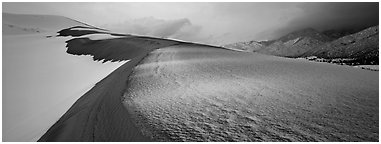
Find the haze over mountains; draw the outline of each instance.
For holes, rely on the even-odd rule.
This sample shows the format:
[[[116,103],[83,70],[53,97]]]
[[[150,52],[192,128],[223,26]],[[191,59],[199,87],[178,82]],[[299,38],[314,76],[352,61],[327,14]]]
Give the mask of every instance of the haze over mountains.
[[[332,59],[337,58],[349,58],[354,59],[352,62],[359,64],[378,64],[378,41],[379,37],[378,26],[374,26],[360,31],[350,30],[331,30],[320,32],[312,28],[308,28],[296,31],[283,36],[277,39],[268,41],[260,41],[240,42],[226,45],[224,46],[244,50],[250,52],[256,52],[264,54],[293,58],[302,57],[316,56],[320,58]]]

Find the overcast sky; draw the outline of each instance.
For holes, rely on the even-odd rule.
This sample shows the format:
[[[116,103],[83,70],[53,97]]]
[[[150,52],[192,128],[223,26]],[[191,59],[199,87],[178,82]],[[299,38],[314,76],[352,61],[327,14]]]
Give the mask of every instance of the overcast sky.
[[[166,37],[213,44],[224,44],[233,42],[253,40],[266,40],[275,38],[292,31],[299,29],[310,27],[320,30],[324,30],[336,28],[363,28],[374,25],[378,25],[378,3],[259,3],[254,2],[250,3],[3,3],[3,12],[29,14],[40,14],[61,15],[87,23],[96,26],[120,32],[131,33],[161,37]]]

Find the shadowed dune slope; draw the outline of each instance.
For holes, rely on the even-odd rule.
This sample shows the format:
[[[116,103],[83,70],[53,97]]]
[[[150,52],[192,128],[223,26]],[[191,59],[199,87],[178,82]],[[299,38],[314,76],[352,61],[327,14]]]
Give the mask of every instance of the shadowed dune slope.
[[[132,124],[131,119],[127,111],[121,103],[121,96],[125,89],[128,76],[131,72],[132,68],[146,55],[142,54],[133,59],[129,62],[123,65],[113,72],[108,76],[98,83],[89,91],[79,99],[75,103],[40,139],[37,141],[149,141],[149,138],[142,135],[136,127]]]
[[[120,34],[112,33],[107,30],[93,27],[79,26],[74,26],[69,28],[63,29],[57,32],[58,34],[58,36],[71,36],[76,37],[85,35],[94,34],[110,34],[116,36],[129,36],[131,35],[124,34]]]
[[[143,36],[139,36],[124,34],[120,34],[104,31],[100,31],[92,28],[80,27],[73,27],[65,29],[58,32],[60,34],[57,36],[74,36],[75,38],[66,41],[67,45],[67,53],[75,55],[91,55],[95,61],[99,61],[103,60],[103,62],[112,61],[117,61],[128,60],[141,54],[154,49],[176,45],[185,44],[189,44],[197,46],[208,46],[214,48],[227,49],[222,47],[212,46],[196,43],[179,41],[167,39],[158,38]],[[104,39],[98,40],[92,40],[86,37],[77,37],[80,36],[85,36],[90,34],[108,34],[114,36],[126,36],[119,38]],[[83,29],[75,29],[77,28],[85,28]]]
[[[104,62],[109,61],[115,61],[128,60],[144,53],[148,50],[172,45],[179,44],[178,42],[172,41],[155,41],[147,39],[135,37],[128,37],[124,38],[119,38],[103,40],[92,40],[88,38],[77,38],[67,41],[67,53],[75,55],[92,55],[94,60],[97,61],[104,60]]]

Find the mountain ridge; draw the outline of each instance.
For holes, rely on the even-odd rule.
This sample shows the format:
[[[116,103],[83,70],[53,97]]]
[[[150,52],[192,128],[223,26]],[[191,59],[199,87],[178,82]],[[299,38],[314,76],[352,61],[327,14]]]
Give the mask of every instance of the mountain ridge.
[[[360,31],[352,29],[346,30],[331,30],[320,32],[312,28],[306,28],[292,32],[273,40],[265,41],[250,41],[257,44],[254,48],[246,42],[241,42],[225,45],[226,47],[242,49],[243,46],[246,49],[253,49],[252,52],[256,52],[264,54],[285,57],[294,58],[314,56],[321,58],[331,59],[338,58],[349,58],[356,59],[351,63],[360,64],[378,64],[378,25],[364,29]]]

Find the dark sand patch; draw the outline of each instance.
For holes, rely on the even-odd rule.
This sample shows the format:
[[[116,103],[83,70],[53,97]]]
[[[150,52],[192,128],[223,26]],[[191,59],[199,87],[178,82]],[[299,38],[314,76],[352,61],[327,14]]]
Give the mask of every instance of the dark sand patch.
[[[110,61],[119,61],[128,60],[148,51],[155,49],[176,45],[184,45],[205,46],[222,49],[226,49],[226,48],[195,43],[187,42],[183,42],[174,40],[158,38],[142,36],[136,36],[124,34],[120,34],[107,32],[103,32],[94,30],[77,30],[74,28],[87,28],[82,26],[73,27],[61,30],[58,36],[75,36],[73,37],[83,36],[91,34],[109,34],[115,36],[126,36],[119,38],[103,39],[99,40],[92,40],[86,37],[82,38],[74,38],[66,41],[67,53],[75,55],[89,55],[93,56],[93,61],[101,61],[105,62]]]

